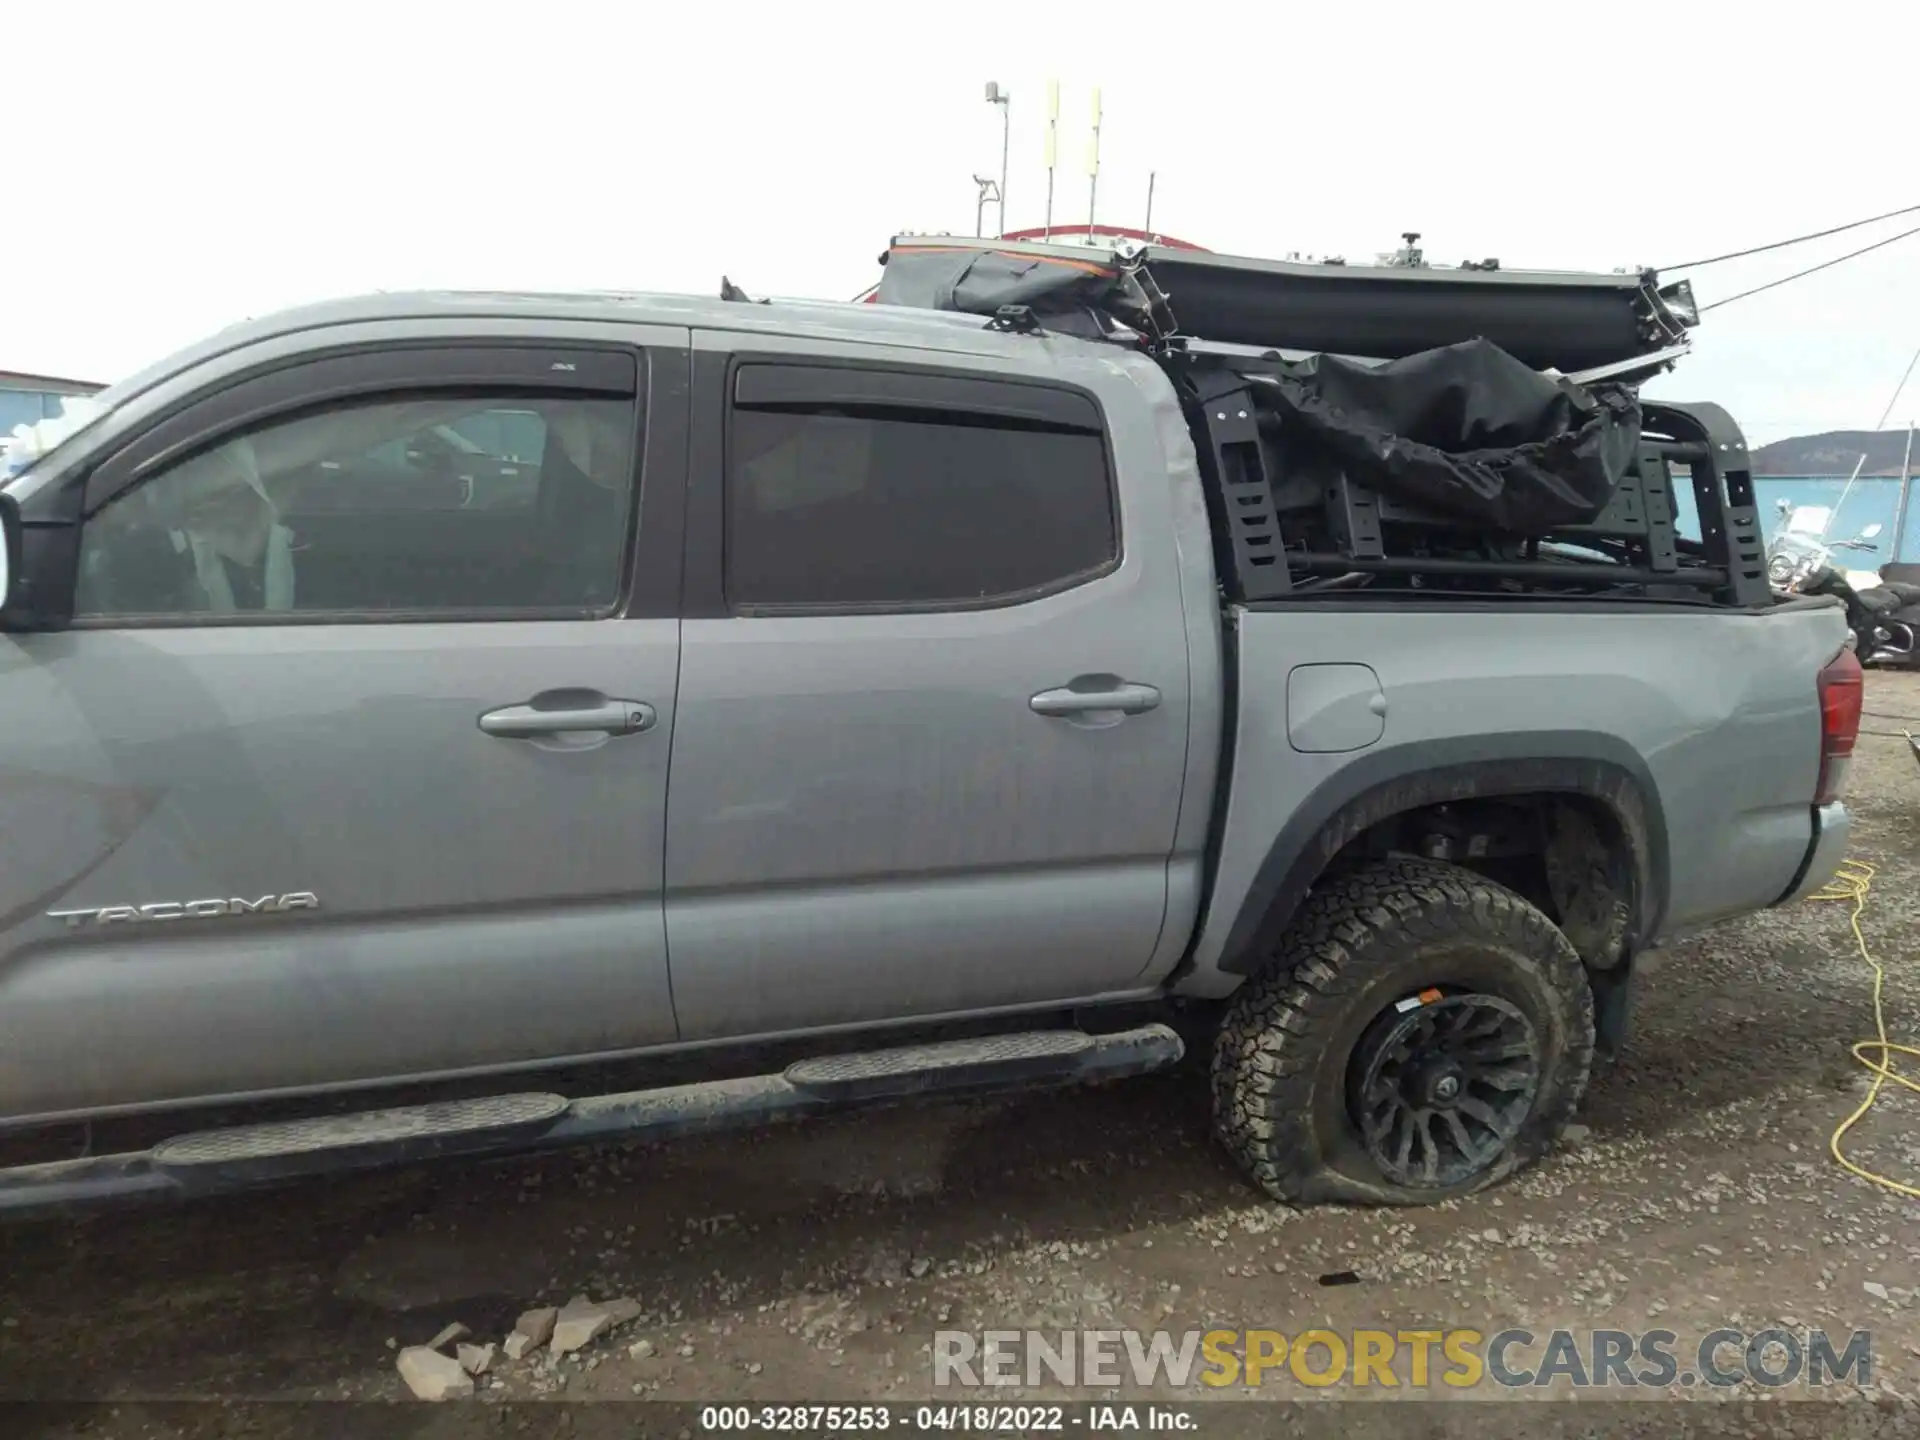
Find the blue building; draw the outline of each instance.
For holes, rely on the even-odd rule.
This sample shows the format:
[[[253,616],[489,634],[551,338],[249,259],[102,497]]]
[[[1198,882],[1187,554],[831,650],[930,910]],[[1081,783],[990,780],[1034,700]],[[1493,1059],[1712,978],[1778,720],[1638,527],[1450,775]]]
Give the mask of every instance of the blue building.
[[[1838,540],[1858,535],[1867,525],[1878,522],[1883,528],[1872,552],[1852,552],[1842,557],[1849,567],[1871,571],[1890,561],[1920,561],[1920,493],[1920,481],[1885,475],[1863,476],[1850,481],[1848,475],[1831,476],[1754,476],[1753,488],[1763,530],[1770,540],[1779,516],[1778,502],[1835,507],[1827,538]],[[1683,482],[1676,487],[1679,533],[1697,540],[1700,536],[1699,518],[1690,487]]]
[[[55,377],[5,371],[0,371],[0,440],[10,433],[17,425],[34,423],[58,415],[67,397],[92,395],[103,387],[95,383]]]

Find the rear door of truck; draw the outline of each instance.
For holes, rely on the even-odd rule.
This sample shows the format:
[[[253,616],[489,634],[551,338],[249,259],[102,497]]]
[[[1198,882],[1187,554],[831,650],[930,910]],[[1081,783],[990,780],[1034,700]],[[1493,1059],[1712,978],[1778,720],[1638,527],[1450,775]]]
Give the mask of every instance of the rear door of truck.
[[[668,825],[667,915],[677,1015],[689,1040],[953,1012],[1123,991],[1147,967],[1161,932],[1187,756],[1189,660],[1163,463],[1135,445],[1128,474],[1093,393],[1008,364],[833,342],[697,331],[683,657]]]
[[[684,462],[687,331],[562,325],[514,338],[424,338],[397,321],[388,339],[250,370],[237,358],[90,469],[73,629],[1,637],[0,1092],[15,1117],[395,1078],[617,1050],[674,1039],[661,900],[667,767],[679,660],[676,581]],[[408,466],[409,439],[440,426],[494,447],[485,476],[526,469],[518,489],[463,484],[458,468]],[[235,563],[227,516],[252,514],[263,494],[277,507],[280,536],[257,568]],[[223,583],[236,593],[226,609],[208,598]]]

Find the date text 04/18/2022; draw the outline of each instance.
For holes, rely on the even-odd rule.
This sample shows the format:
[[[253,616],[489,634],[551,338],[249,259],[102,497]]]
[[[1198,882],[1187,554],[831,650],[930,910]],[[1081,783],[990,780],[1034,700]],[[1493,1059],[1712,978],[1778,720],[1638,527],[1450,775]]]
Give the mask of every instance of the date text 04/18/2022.
[[[895,1430],[926,1433],[1034,1434],[1039,1433],[1115,1433],[1133,1431],[1193,1434],[1199,1425],[1190,1409],[1156,1404],[1085,1403],[1077,1405],[1041,1404],[798,1405],[786,1406],[703,1405],[698,1417],[702,1432],[765,1432],[795,1434],[874,1433]]]

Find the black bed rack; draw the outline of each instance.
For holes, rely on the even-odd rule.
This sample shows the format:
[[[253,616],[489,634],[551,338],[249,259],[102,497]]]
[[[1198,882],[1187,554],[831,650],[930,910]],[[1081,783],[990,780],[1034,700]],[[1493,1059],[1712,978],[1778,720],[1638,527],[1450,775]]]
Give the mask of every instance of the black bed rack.
[[[1546,535],[1493,537],[1506,553],[1493,557],[1470,554],[1490,538],[1456,518],[1389,499],[1336,469],[1280,463],[1253,384],[1243,374],[1215,371],[1186,377],[1190,422],[1204,440],[1200,456],[1220,543],[1220,568],[1229,600],[1251,603],[1312,596],[1316,580],[1349,575],[1370,576],[1379,591],[1501,590],[1565,595],[1604,592],[1744,608],[1771,604],[1763,532],[1754,499],[1748,446],[1731,416],[1717,404],[1642,402],[1643,426],[1637,457],[1602,513],[1589,523],[1561,527]],[[1679,471],[1691,486],[1702,531],[1698,543],[1680,537],[1676,524]]]

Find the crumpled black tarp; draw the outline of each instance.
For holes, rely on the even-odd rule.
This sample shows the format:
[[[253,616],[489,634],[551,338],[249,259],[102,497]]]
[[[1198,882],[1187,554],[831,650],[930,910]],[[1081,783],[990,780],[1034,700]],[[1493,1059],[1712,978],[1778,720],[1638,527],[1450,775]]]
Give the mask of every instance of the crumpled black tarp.
[[[1325,354],[1282,367],[1277,375],[1248,376],[1288,422],[1287,429],[1339,463],[1349,479],[1401,502],[1440,511],[1510,534],[1533,535],[1594,520],[1606,506],[1637,455],[1642,415],[1634,391],[1621,384],[1582,386],[1538,372],[1489,341],[1471,340],[1371,367]]]
[[[1115,261],[1090,248],[1085,259],[1062,259],[1002,250],[929,244],[896,246],[887,253],[876,303],[993,316],[1006,306],[1025,306],[1042,318],[1104,313],[1131,327],[1148,322],[1149,300],[1132,276]]]

